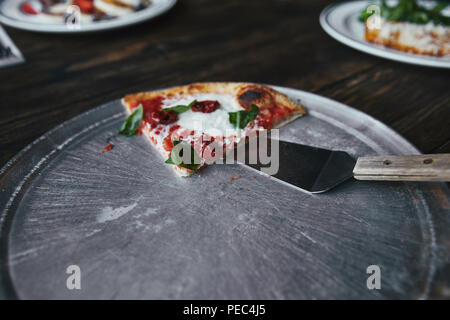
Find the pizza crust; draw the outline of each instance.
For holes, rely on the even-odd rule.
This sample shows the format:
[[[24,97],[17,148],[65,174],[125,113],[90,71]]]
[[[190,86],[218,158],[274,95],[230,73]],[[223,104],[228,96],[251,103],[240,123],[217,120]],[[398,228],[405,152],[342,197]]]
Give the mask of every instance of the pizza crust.
[[[201,94],[218,94],[229,95],[235,98],[239,105],[243,109],[250,109],[252,104],[258,105],[260,112],[265,113],[275,112],[276,108],[280,106],[285,107],[288,112],[273,121],[271,128],[279,128],[306,114],[304,106],[297,103],[289,98],[285,95],[269,87],[257,84],[249,83],[219,82],[212,82],[208,83],[195,83],[183,86],[154,91],[126,95],[122,100],[122,103],[130,114],[132,111],[132,107],[139,101],[147,100],[161,96],[167,99],[176,99],[188,96],[193,96]],[[144,126],[142,132],[153,144],[165,159],[169,158],[170,152],[164,149],[160,144],[156,142],[148,126]],[[171,165],[178,175],[185,177],[194,173],[194,171],[179,166]]]

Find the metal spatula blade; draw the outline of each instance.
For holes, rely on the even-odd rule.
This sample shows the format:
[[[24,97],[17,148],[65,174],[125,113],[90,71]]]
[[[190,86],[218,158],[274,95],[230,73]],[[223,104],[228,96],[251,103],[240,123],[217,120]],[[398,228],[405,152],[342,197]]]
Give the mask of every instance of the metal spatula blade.
[[[297,187],[308,192],[315,193],[325,192],[347,180],[353,177],[358,180],[399,181],[450,181],[450,154],[439,154],[396,156],[359,157],[356,161],[348,153],[341,151],[335,151],[304,145],[283,141],[276,140],[279,145],[278,163],[279,162],[278,170],[271,174],[274,178]],[[267,172],[268,165],[261,164],[258,155],[258,161],[251,162],[249,156],[252,151],[248,150],[244,163],[248,166],[259,171]],[[272,145],[274,140],[268,139],[267,146]]]
[[[279,168],[277,173],[271,176],[275,178],[293,185],[299,188],[312,193],[317,193],[324,192],[353,177],[352,172],[356,162],[348,153],[341,151],[335,151],[304,145],[283,141],[279,141]],[[255,164],[246,163],[246,165],[259,171],[263,168],[267,167],[259,163]]]

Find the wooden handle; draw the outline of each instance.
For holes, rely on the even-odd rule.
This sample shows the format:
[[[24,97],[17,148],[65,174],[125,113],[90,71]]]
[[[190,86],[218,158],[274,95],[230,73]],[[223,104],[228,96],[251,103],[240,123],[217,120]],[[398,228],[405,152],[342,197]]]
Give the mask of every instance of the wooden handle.
[[[364,157],[358,158],[357,162],[353,171],[354,177],[359,180],[406,181],[450,181],[450,154],[434,154],[430,155],[398,156],[372,157]]]

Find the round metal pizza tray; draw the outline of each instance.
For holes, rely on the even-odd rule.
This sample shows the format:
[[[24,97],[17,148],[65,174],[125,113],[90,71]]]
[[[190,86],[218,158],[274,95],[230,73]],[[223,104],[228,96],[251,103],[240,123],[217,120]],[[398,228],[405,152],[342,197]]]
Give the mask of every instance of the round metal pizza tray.
[[[407,183],[350,181],[328,193],[312,195],[287,186],[239,165],[213,165],[188,178],[178,178],[143,136],[127,138],[116,135],[125,115],[119,100],[113,101],[83,114],[55,128],[24,149],[0,171],[0,261],[1,265],[0,296],[4,298],[43,299],[308,299],[313,298],[339,299],[428,298],[436,285],[435,276],[448,258],[448,242],[444,243],[450,224],[448,213],[448,189],[444,183]],[[298,90],[274,87],[306,105],[310,114],[280,129],[281,139],[322,147],[343,150],[355,156],[383,154],[414,154],[419,152],[400,136],[373,118],[340,103]],[[381,270],[381,289],[367,289],[367,267],[376,264]],[[67,268],[73,265],[79,266],[81,289],[69,289]],[[101,152],[109,142],[115,144],[111,152]]]

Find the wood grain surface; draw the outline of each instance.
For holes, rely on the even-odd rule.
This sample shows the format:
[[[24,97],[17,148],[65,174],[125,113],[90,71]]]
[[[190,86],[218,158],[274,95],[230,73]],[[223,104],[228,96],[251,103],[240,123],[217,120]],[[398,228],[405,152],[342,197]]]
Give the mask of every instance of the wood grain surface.
[[[450,70],[437,69],[404,64],[372,56],[342,45],[327,35],[319,26],[319,13],[331,1],[267,0],[242,1],[180,0],[173,10],[154,20],[116,31],[78,35],[41,34],[5,28],[27,60],[25,64],[0,69],[0,167],[20,150],[49,130],[80,113],[129,93],[201,81],[247,81],[291,87],[319,94],[347,104],[380,120],[398,132],[425,153],[450,153]],[[437,271],[437,285],[442,284],[442,289],[431,293],[431,297],[441,297],[448,281],[449,269],[447,265]],[[440,188],[436,188],[436,197],[448,207],[448,200]],[[439,234],[448,234],[446,229]]]
[[[328,36],[319,25],[319,13],[330,1],[265,0],[251,1],[231,0],[227,1],[181,0],[172,10],[155,20],[116,31],[78,35],[41,34],[5,28],[26,57],[27,63],[0,70],[0,103],[2,115],[0,119],[0,165],[4,165],[14,154],[47,131],[72,117],[98,105],[121,97],[127,93],[184,84],[196,81],[250,81],[292,87],[320,94],[350,105],[371,115],[392,127],[425,153],[450,152],[450,71],[403,64],[374,57],[344,46]]]

